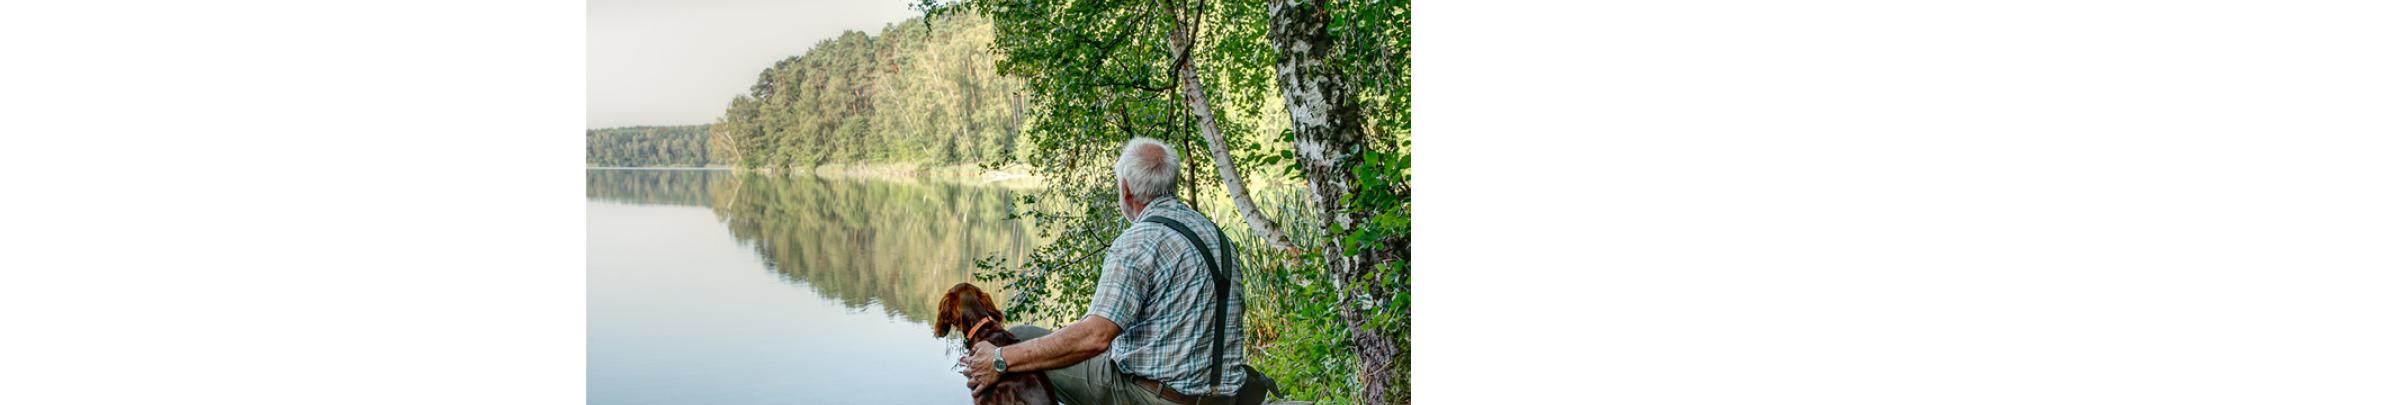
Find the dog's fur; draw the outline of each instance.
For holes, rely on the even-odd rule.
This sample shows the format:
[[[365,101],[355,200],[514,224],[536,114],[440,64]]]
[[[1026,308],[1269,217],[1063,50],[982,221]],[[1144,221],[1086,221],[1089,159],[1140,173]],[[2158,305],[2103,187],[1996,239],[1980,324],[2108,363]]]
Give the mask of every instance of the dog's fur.
[[[988,341],[997,346],[1010,346],[1020,341],[1008,331],[1001,313],[990,296],[971,284],[961,282],[945,293],[938,307],[939,313],[934,321],[936,337],[946,337],[953,328],[964,334],[986,318],[992,322],[975,331],[976,336],[963,336],[962,342],[966,352],[972,352],[976,342]],[[1013,372],[1002,375],[981,396],[974,398],[976,405],[1006,404],[1010,405],[1027,404],[1053,405],[1060,402],[1052,396],[1053,386],[1044,374],[1036,372]]]

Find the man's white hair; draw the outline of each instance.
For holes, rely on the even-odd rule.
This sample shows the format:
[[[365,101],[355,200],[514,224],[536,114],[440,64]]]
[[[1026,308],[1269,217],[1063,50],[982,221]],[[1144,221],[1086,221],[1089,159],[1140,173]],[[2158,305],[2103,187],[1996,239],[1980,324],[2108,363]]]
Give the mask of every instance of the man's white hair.
[[[1173,148],[1156,139],[1145,137],[1136,137],[1127,142],[1114,168],[1114,175],[1123,182],[1135,201],[1145,201],[1162,196],[1171,195],[1175,189],[1180,166],[1180,159]]]

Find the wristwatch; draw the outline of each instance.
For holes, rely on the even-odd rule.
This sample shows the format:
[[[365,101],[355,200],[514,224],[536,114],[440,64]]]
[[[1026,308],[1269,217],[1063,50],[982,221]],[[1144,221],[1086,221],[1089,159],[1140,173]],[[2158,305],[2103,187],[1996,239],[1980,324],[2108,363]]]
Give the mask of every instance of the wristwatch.
[[[1002,355],[1003,349],[995,346],[993,368],[996,373],[1007,373],[1007,363]]]

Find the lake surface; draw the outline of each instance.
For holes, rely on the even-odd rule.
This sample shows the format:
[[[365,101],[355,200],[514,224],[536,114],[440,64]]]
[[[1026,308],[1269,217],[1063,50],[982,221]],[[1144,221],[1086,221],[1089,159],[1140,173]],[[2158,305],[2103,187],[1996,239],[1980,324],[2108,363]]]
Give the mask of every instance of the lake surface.
[[[1013,261],[1033,245],[1033,232],[1021,221],[1003,221],[1012,190],[988,185],[898,180],[835,179],[757,175],[711,170],[637,170],[587,169],[587,397],[594,404],[873,404],[969,403],[964,381],[951,367],[959,353],[956,339],[934,337],[929,323],[941,293],[955,283],[971,280],[974,259],[995,255]]]

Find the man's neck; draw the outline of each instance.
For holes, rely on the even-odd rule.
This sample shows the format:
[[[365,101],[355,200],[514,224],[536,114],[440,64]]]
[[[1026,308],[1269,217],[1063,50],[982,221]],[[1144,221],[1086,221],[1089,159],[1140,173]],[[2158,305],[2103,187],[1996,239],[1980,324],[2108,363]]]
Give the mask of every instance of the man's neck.
[[[1151,198],[1148,202],[1143,204],[1134,216],[1134,220],[1137,221],[1157,211],[1162,204],[1173,201],[1177,201],[1174,196],[1170,195]]]

